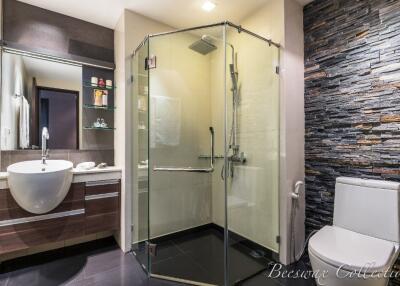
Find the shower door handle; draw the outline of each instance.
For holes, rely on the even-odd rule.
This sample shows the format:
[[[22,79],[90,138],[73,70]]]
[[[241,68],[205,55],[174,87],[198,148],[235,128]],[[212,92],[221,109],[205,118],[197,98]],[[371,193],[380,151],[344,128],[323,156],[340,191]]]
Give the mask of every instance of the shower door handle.
[[[209,127],[209,129],[211,136],[211,142],[210,167],[206,168],[183,167],[157,167],[155,166],[152,171],[176,172],[188,172],[207,173],[211,173],[215,170],[213,165],[215,160],[214,145],[215,145],[214,140],[214,131],[213,127]]]

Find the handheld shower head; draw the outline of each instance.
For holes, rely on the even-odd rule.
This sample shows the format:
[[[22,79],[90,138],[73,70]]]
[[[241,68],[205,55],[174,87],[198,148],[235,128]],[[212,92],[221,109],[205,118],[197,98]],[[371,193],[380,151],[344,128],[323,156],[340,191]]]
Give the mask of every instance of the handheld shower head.
[[[233,64],[229,64],[230,73],[232,82],[232,89],[236,92],[238,90],[237,81],[238,81],[237,74],[235,69],[235,65],[232,63]]]

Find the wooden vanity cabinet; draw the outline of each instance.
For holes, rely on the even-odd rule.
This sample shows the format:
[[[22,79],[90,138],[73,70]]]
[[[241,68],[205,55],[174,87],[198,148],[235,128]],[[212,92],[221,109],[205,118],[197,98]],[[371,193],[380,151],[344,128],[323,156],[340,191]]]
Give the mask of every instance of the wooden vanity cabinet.
[[[101,184],[101,182],[96,182],[86,183],[85,202],[85,208],[86,224],[85,226],[86,234],[90,234],[110,230],[114,230],[119,229],[120,221],[120,183],[119,180],[114,182],[110,182],[106,184]]]
[[[50,212],[42,215],[36,215],[28,212],[19,207],[11,195],[9,189],[0,190],[0,255],[11,252],[49,243],[67,240],[106,231],[114,231],[120,229],[120,180],[110,180],[106,181],[101,181],[81,183],[73,183],[66,197],[60,205]]]

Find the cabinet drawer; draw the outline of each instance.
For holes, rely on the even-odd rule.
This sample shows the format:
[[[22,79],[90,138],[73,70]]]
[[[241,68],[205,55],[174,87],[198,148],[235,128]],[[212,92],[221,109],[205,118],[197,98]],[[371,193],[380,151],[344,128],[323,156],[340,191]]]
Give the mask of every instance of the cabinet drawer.
[[[86,217],[86,224],[85,228],[86,234],[90,234],[95,233],[106,231],[115,230],[119,229],[119,213],[115,212],[117,213],[110,213],[97,215],[89,216]]]
[[[18,250],[26,249],[31,247],[53,242],[60,241],[85,235],[84,225],[85,217],[82,213],[82,215],[70,216],[68,217],[51,219],[37,222],[26,223],[17,225],[4,227],[0,228],[0,254],[6,253]]]
[[[118,196],[103,198],[87,200],[85,202],[85,206],[86,216],[89,216],[103,214],[117,212],[119,211],[119,194]]]
[[[102,194],[118,192],[120,192],[120,181],[118,180],[110,180],[112,181],[94,182],[87,182],[86,185],[85,192],[86,196]]]

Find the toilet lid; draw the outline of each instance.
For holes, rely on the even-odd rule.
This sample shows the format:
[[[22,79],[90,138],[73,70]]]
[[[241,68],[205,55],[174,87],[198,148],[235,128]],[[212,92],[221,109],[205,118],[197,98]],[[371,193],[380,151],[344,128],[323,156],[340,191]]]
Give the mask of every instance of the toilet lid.
[[[327,263],[339,268],[349,271],[359,271],[362,273],[383,272],[390,266],[393,257],[397,251],[396,243],[367,236],[335,226],[325,226],[309,239],[309,250],[316,256]]]

